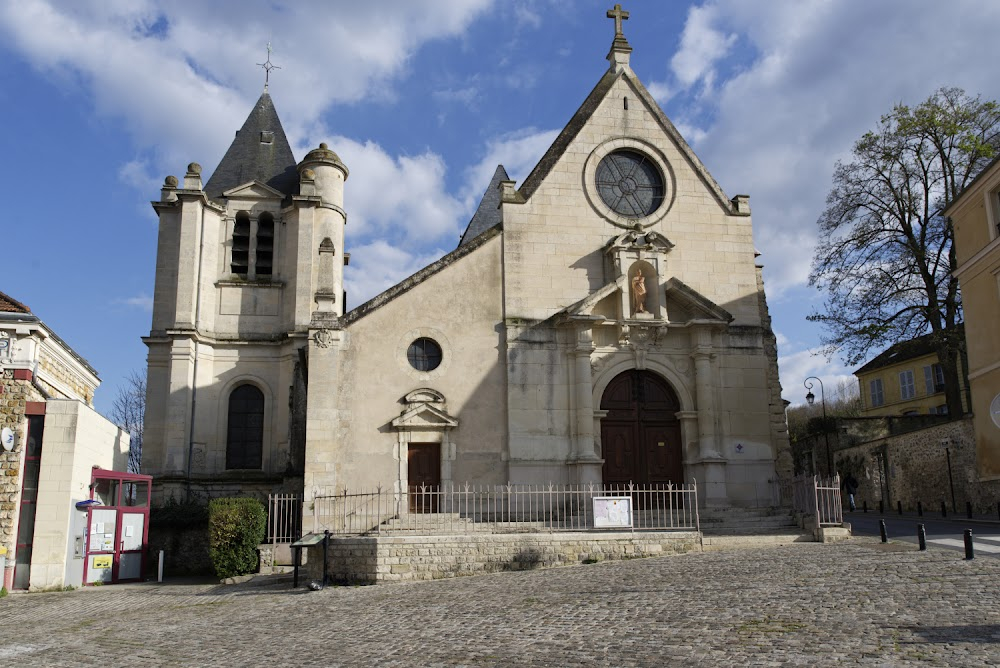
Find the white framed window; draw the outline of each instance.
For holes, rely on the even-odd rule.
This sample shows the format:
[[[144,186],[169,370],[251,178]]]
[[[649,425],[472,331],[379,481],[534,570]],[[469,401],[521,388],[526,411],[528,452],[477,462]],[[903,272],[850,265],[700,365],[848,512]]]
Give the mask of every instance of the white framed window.
[[[907,370],[899,373],[900,395],[901,399],[904,400],[912,399],[916,396],[915,389],[914,375],[912,370]]]
[[[944,379],[943,370],[940,364],[936,364],[928,365],[923,367],[926,394],[930,395],[944,391]]]
[[[878,407],[884,405],[884,395],[882,379],[878,378],[870,381],[870,391],[871,407]]]

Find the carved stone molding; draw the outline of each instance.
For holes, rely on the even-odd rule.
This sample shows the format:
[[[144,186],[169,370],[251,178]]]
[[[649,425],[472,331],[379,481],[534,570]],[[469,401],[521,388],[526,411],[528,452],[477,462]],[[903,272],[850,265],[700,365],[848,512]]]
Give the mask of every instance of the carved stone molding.
[[[328,348],[332,343],[334,339],[333,333],[328,329],[323,328],[317,331],[314,337],[314,341],[317,346],[321,348]]]

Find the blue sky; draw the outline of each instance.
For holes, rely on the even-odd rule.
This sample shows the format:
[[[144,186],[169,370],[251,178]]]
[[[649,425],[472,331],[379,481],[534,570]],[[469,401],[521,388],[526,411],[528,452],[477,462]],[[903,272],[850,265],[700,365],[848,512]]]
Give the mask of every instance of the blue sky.
[[[604,72],[613,29],[607,0],[404,0],[334,1],[0,0],[0,82],[4,123],[2,167],[5,197],[1,290],[26,304],[97,369],[103,381],[94,403],[107,412],[125,375],[146,365],[141,336],[149,332],[157,227],[149,201],[157,198],[163,178],[196,160],[210,174],[262,90],[265,46],[270,40],[276,65],[269,89],[297,157],[325,140],[352,169],[346,192],[349,309],[454,248],[498,162],[520,182]],[[785,399],[802,402],[804,377],[818,374],[832,391],[851,371],[814,354],[821,332],[804,318],[823,298],[806,284],[817,227],[835,161],[848,157],[852,143],[897,102],[918,103],[941,85],[961,86],[970,93],[1000,99],[1000,39],[1000,3],[953,0],[802,0],[678,2],[632,0],[624,30],[633,48],[631,65],[729,196],[749,193],[775,330]]]

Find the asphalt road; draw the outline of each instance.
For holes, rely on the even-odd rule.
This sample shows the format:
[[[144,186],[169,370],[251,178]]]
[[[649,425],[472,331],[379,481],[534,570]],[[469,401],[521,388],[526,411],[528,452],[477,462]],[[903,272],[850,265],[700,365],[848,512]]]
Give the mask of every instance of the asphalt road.
[[[924,524],[928,549],[941,548],[961,552],[964,559],[964,530],[972,529],[975,557],[1000,558],[1000,522],[980,519],[969,520],[964,517],[948,518],[935,517],[929,513],[922,517],[911,514],[899,515],[895,513],[880,514],[873,512],[865,512],[845,513],[845,521],[850,522],[855,535],[880,536],[879,519],[885,519],[888,540],[918,544],[918,524]]]

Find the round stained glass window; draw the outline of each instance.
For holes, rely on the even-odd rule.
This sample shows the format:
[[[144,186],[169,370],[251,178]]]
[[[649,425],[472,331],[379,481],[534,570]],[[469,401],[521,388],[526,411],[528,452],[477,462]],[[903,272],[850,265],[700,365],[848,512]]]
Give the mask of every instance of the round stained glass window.
[[[640,218],[648,216],[655,212],[663,202],[665,194],[664,180],[655,162],[647,156],[635,150],[619,150],[606,155],[599,163],[596,172],[596,186],[601,199],[612,211],[629,218]]]
[[[442,351],[440,347],[433,339],[422,337],[413,341],[409,346],[407,352],[407,358],[411,366],[416,370],[425,372],[434,370],[441,364],[442,358]]]

